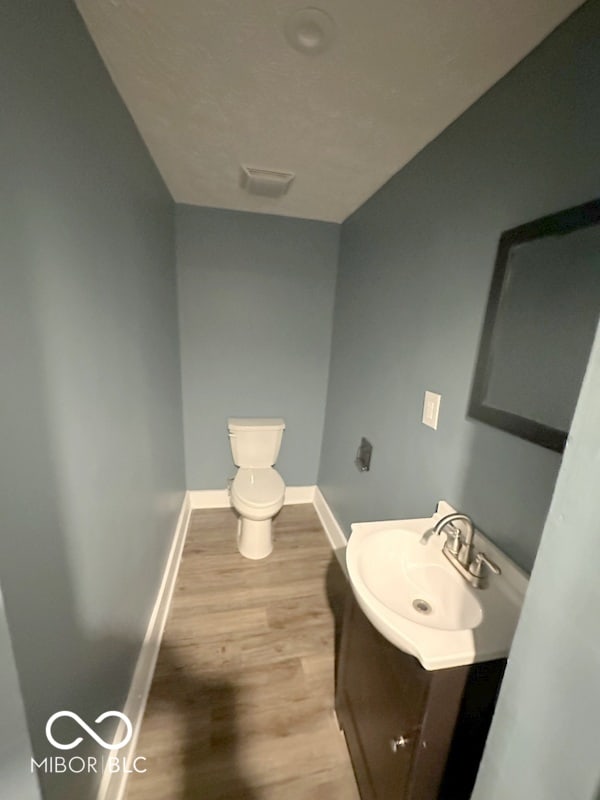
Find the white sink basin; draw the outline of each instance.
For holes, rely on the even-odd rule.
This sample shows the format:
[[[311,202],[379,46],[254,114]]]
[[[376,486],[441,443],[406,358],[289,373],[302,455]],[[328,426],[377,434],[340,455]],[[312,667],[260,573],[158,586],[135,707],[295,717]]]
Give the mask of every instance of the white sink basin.
[[[422,533],[433,525],[440,516],[453,510],[445,503],[440,503],[437,514],[428,519],[354,524],[346,553],[347,568],[355,597],[371,623],[394,645],[417,658],[426,669],[437,669],[473,663],[507,656],[515,629],[527,584],[527,578],[511,561],[480,534],[476,533],[475,544],[477,550],[484,550],[502,569],[501,576],[491,575],[488,588],[475,590],[459,574],[442,553],[445,535],[431,537],[424,546],[421,542]]]
[[[364,586],[381,603],[392,612],[426,627],[442,630],[475,629],[483,619],[482,608],[475,593],[443,556],[445,563],[440,563],[440,549],[422,545],[414,532],[398,529],[377,531],[364,539],[357,555],[357,567]]]

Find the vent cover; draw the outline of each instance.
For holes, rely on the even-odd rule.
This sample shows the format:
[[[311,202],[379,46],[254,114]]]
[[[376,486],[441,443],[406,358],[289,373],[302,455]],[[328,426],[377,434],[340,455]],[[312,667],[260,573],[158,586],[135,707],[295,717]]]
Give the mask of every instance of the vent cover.
[[[287,172],[275,171],[242,165],[240,184],[249,194],[273,198],[280,197],[287,193],[288,189],[295,177],[295,173]]]

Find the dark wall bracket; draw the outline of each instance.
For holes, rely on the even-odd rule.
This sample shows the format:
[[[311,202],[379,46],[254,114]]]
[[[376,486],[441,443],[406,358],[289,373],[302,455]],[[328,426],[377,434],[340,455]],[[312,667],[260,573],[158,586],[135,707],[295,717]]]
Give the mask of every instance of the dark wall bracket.
[[[371,443],[364,437],[362,437],[355,459],[355,464],[360,472],[364,472],[369,471],[373,448]]]

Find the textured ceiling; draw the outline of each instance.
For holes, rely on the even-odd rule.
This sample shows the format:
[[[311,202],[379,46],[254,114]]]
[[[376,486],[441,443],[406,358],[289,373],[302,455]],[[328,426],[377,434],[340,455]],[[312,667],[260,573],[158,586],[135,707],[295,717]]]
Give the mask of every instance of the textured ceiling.
[[[324,52],[309,56],[291,48],[283,33],[287,18],[306,4],[281,0],[76,0],[79,10],[175,201],[179,202],[341,222],[582,3],[578,0],[324,0],[319,4],[335,21],[334,43]],[[278,200],[250,196],[239,186],[240,164],[296,173],[288,194]]]

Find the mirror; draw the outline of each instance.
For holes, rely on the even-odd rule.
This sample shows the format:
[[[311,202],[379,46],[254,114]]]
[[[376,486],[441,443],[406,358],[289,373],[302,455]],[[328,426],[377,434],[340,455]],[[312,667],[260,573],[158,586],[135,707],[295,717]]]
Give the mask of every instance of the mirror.
[[[504,232],[500,238],[476,367],[468,415],[476,419],[559,452],[563,452],[597,325],[600,308],[600,199],[534,221]]]

